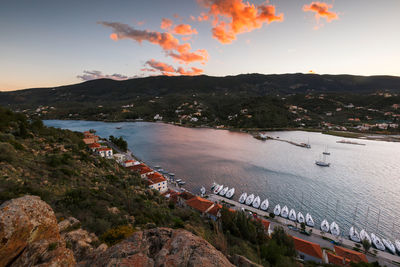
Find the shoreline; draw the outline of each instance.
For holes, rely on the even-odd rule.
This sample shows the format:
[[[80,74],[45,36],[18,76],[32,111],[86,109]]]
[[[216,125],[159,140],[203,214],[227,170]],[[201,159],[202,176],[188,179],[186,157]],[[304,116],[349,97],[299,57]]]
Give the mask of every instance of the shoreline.
[[[313,132],[317,132],[323,134],[346,138],[351,138],[355,139],[377,141],[396,142],[400,142],[400,132],[391,134],[387,133],[372,132],[364,133],[348,131],[327,130],[314,128],[294,128],[290,127],[284,128],[237,128],[229,127],[219,128],[216,126],[198,125],[200,126],[192,125],[185,125],[179,124],[172,122],[158,121],[136,120],[112,120],[114,121],[104,120],[73,119],[49,119],[47,120],[76,121],[93,121],[111,123],[137,122],[158,123],[172,125],[180,127],[189,128],[209,129],[220,130],[227,130],[233,132],[240,132],[249,134],[256,138],[260,133],[265,132],[293,131]]]

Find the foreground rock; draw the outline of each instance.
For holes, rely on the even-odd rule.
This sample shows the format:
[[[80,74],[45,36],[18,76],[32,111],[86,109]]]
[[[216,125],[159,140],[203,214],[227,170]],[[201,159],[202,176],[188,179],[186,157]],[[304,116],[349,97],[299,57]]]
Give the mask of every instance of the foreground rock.
[[[0,266],[75,266],[75,260],[72,251],[66,248],[64,240],[61,238],[56,218],[53,211],[49,205],[35,196],[25,196],[20,198],[14,199],[3,203],[0,207]]]
[[[154,229],[137,232],[130,237],[120,243],[113,246],[101,253],[94,255],[92,259],[77,264],[81,266],[233,266],[224,255],[203,239],[194,235],[186,230],[165,228],[156,228]]]

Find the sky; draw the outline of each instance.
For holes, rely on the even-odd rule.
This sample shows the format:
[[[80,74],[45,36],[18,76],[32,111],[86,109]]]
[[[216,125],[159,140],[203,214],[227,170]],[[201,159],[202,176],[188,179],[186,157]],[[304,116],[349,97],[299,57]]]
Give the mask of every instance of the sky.
[[[221,76],[254,73],[271,74],[296,73],[379,75],[400,75],[400,0],[373,1],[369,0],[344,0],[326,1],[292,0],[167,0],[138,1],[134,0],[87,0],[83,1],[39,0],[2,0],[0,7],[0,91],[40,87],[50,87],[75,83],[104,77],[118,80],[155,75],[204,75]]]

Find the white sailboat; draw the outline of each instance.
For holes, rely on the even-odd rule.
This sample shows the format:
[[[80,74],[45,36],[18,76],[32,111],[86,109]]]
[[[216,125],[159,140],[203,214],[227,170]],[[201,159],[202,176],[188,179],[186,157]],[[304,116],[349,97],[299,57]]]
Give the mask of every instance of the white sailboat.
[[[252,195],[248,195],[245,202],[246,205],[251,205],[254,200],[254,196],[255,198],[254,194],[250,194]]]
[[[260,209],[266,211],[268,209],[269,203],[268,199],[265,199],[261,204]]]
[[[218,184],[214,182],[213,183],[211,187],[211,190],[213,190]],[[171,175],[171,174],[170,173],[170,175]]]
[[[378,237],[373,233],[371,233],[371,237],[372,243],[376,248],[382,251],[385,251],[385,247],[380,238]]]
[[[340,234],[339,226],[338,226],[336,222],[332,222],[330,226],[330,230],[331,234],[335,236],[339,236]]]
[[[214,191],[214,194],[218,194],[223,188],[223,185],[217,185],[214,189],[213,193]]]
[[[361,241],[366,240],[371,244],[372,244],[372,242],[371,238],[367,232],[363,229],[362,229],[359,234],[360,236]]]
[[[274,209],[273,213],[275,214],[273,215],[279,216],[281,212],[281,208],[279,204],[277,204]]]
[[[254,200],[252,204],[253,207],[258,209],[260,206],[260,201],[261,201],[259,196],[257,196]]]
[[[312,227],[314,227],[315,224],[312,217],[308,212],[306,215],[306,222],[307,226]]]
[[[325,146],[325,151],[322,153],[325,155],[330,155],[330,152],[328,152],[328,146]]]
[[[358,243],[362,241],[361,240],[360,236],[358,232],[355,228],[355,227],[352,226],[349,231],[349,236],[351,240]]]
[[[232,198],[235,192],[235,188],[230,188],[232,189],[229,189],[227,193],[224,195],[228,198]]]
[[[330,165],[330,163],[326,162],[326,156],[324,153],[323,158],[323,160],[317,160],[316,159],[315,164],[322,167],[329,167]]]
[[[396,254],[396,249],[392,242],[389,240],[382,238],[382,241],[387,250],[389,250],[392,254]]]
[[[300,212],[298,212],[297,217],[297,221],[300,223],[305,223],[305,219],[302,213]]]
[[[229,189],[230,188],[226,187],[222,189],[219,193],[219,195],[224,196],[227,192]]]
[[[291,209],[289,213],[289,219],[293,221],[296,221],[297,220],[296,215],[296,213],[294,209]]]
[[[285,205],[282,209],[280,215],[282,216],[280,217],[287,218],[289,214],[289,212],[288,207]]]
[[[206,190],[204,186],[202,186],[200,190],[202,196],[203,195],[206,193]]]
[[[244,194],[243,192],[239,198],[239,203],[243,204],[246,200],[247,196],[247,194],[245,191]]]
[[[327,220],[325,218],[321,223],[321,230],[324,232],[329,232],[329,224]]]
[[[395,240],[395,246],[398,252],[399,254],[400,252],[400,240]]]

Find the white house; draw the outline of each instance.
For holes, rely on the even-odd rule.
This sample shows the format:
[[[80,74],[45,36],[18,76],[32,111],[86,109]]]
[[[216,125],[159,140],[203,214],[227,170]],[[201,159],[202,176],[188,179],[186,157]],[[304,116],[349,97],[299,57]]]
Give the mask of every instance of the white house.
[[[124,162],[126,157],[125,155],[120,153],[117,153],[113,155],[114,159],[119,163],[120,163]]]
[[[97,153],[102,157],[104,158],[111,159],[113,158],[113,152],[111,148],[99,148],[98,150],[97,148]]]
[[[166,192],[168,189],[167,182],[165,178],[160,174],[156,172],[148,175],[147,174],[147,179],[149,188],[159,191],[161,194]]]
[[[125,167],[131,167],[137,165],[141,164],[140,163],[140,162],[133,160],[127,160],[125,161],[121,164]]]

